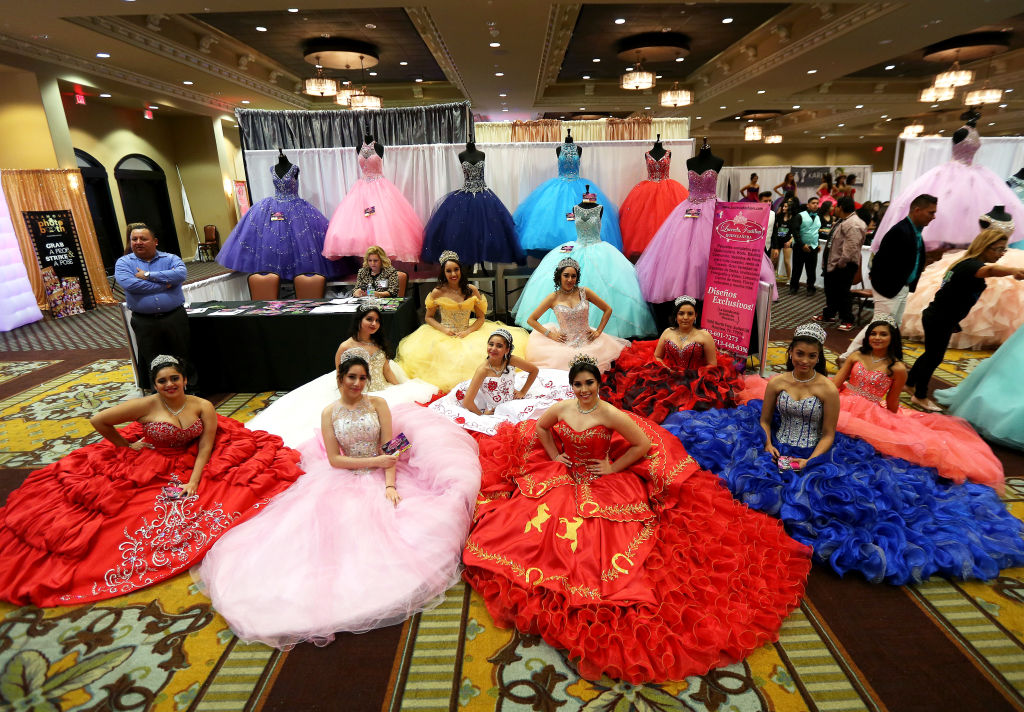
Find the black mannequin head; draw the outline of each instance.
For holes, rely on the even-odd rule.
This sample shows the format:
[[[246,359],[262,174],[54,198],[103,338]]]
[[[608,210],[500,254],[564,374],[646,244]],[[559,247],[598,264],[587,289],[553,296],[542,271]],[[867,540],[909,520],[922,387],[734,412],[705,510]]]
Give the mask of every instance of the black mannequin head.
[[[969,107],[960,117],[961,120],[965,122],[966,125],[976,129],[977,120],[981,118],[981,114],[977,107]]]
[[[571,129],[567,129],[566,138],[565,136],[564,142],[567,143],[574,143],[574,140],[571,135]]]

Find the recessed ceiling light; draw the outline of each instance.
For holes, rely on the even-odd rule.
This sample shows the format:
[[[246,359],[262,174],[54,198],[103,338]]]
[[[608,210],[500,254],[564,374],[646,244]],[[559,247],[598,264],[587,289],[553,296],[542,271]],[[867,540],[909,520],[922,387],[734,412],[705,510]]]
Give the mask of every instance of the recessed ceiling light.
[[[579,107],[579,110],[584,111],[582,110],[586,110],[586,107],[581,107],[583,106]]]
[[[110,98],[111,96],[111,94],[107,93],[103,93],[99,94],[100,99],[101,98]]]
[[[300,9],[296,8],[288,8],[288,12],[293,13],[298,13]]]
[[[938,108],[939,106],[939,104],[934,104],[930,105],[930,108]]]
[[[628,71],[633,71],[633,67],[631,65],[630,67],[626,67],[625,71],[630,72]]]
[[[370,77],[371,76],[377,76],[378,74],[377,72],[373,71],[372,71],[368,73]]]
[[[417,83],[421,83],[425,80],[422,79],[424,78],[418,77],[413,80]]]
[[[891,44],[893,40],[889,39],[884,39],[879,41],[879,44],[882,45]]]
[[[94,55],[98,58],[106,59],[104,58],[110,58],[111,54],[104,52],[99,52]]]
[[[494,76],[499,77],[503,77],[505,73],[501,72],[496,72],[495,71]]]
[[[645,106],[644,109],[647,110],[651,110],[651,106]]]
[[[734,116],[734,120],[740,120],[741,117],[739,116]]]
[[[657,73],[656,78],[659,79],[663,78],[663,75]]]
[[[508,112],[510,110],[507,107],[505,108],[500,109],[504,112]]]
[[[988,126],[993,126],[997,124],[994,122],[990,122],[989,121]]]
[[[700,116],[696,116],[695,118],[698,120],[700,120],[704,117]]]
[[[678,57],[674,60],[677,62],[681,62],[685,61],[685,58],[683,57]]]
[[[840,123],[836,125],[839,127],[844,127],[845,125],[845,123]]]
[[[399,62],[400,66],[407,66],[409,62],[405,61],[401,61]]]
[[[364,27],[369,30],[373,30],[377,28],[376,24],[370,23],[365,23]]]
[[[866,136],[863,135],[859,136],[859,139],[864,139],[865,137]]]
[[[195,83],[194,82],[186,80],[182,82],[182,84],[187,86],[191,86]]]
[[[896,65],[892,64],[888,65],[886,65],[884,69],[887,71],[895,69]]]
[[[757,90],[757,94],[765,94],[766,92],[766,90]]]
[[[722,109],[726,109],[728,107],[724,105],[723,105],[718,108]]]
[[[856,110],[857,109],[861,109],[864,108],[864,105],[862,104],[857,104],[859,105],[855,105]]]
[[[722,23],[725,24],[729,24],[733,22],[733,18],[731,17],[725,17],[727,18],[723,18]]]
[[[887,118],[886,120],[887,122],[891,122],[892,120],[892,118]]]
[[[1008,105],[1004,103],[997,106],[1000,108],[1007,108]]]
[[[755,120],[751,119],[747,119],[748,123],[751,123]],[[738,116],[737,118],[739,118]]]
[[[507,93],[506,93],[502,92],[504,93],[499,93],[499,97],[507,97]]]
[[[152,110],[156,110],[160,108],[158,105],[148,105],[148,109]]]
[[[625,24],[626,20],[623,18],[618,18],[614,20],[614,24],[620,25]]]
[[[260,32],[264,32],[268,31],[268,28],[264,26],[256,26],[256,31]]]
[[[794,105],[791,107],[795,110],[800,109],[801,107],[801,105]]]
[[[1011,88],[1009,88],[1004,90],[1004,93],[1011,93],[1015,90]]]
[[[248,104],[251,102],[248,100],[242,100],[241,103],[244,104]]]
[[[587,80],[591,79],[591,76],[589,75],[584,75],[583,74],[582,79]]]
[[[889,117],[888,116],[887,114],[886,114],[884,114],[879,117],[884,119]]]
[[[819,139],[824,139],[827,137],[823,135],[819,137],[821,138]]]
[[[489,43],[489,47],[493,48],[497,48],[501,46],[500,42],[491,42]]]
[[[599,58],[593,58],[592,61],[594,63],[598,63],[602,60]]]
[[[807,74],[813,74],[817,73],[818,70],[816,69],[810,69],[812,70],[807,70]]]

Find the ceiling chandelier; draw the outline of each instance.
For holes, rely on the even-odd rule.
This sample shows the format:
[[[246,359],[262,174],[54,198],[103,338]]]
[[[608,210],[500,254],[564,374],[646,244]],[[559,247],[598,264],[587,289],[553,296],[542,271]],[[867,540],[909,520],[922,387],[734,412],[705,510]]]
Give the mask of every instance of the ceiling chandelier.
[[[999,103],[1001,101],[1003,92],[1001,89],[989,88],[987,84],[980,89],[968,92],[965,96],[965,105],[970,106],[979,106],[985,104]]]
[[[902,138],[916,138],[923,132],[924,126],[920,124],[912,124],[905,126],[899,137]]]
[[[760,126],[752,125],[747,125],[744,130],[744,139],[747,141],[758,141],[762,140],[763,133]]]
[[[678,88],[678,82],[674,82],[671,90],[661,91],[659,98],[661,106],[676,108],[692,104],[693,98],[692,91]]]
[[[620,76],[620,86],[622,89],[635,90],[643,90],[652,88],[656,82],[656,78],[654,73],[649,71],[645,71],[642,66],[642,59],[638,51],[635,66]]]
[[[974,81],[974,72],[971,70],[960,69],[958,62],[955,60],[950,70],[938,74],[935,79],[934,84],[934,88],[954,88],[968,85]]]
[[[316,66],[316,76],[304,80],[304,93],[308,95],[321,97],[336,96],[338,89],[337,81],[335,79],[323,76],[323,67],[318,63]]]
[[[360,91],[350,96],[349,101],[350,107],[354,110],[376,110],[382,108],[382,98],[368,93],[365,84],[365,75],[364,58],[360,54],[360,67],[363,83]]]
[[[360,94],[360,90],[353,88],[350,86],[344,86],[338,89],[335,100],[336,104],[347,107],[351,105],[351,98],[356,95]]]
[[[773,134],[764,136],[764,142],[767,144],[776,144],[781,143],[783,139],[782,135],[776,134]]]
[[[934,103],[948,101],[954,98],[955,94],[955,86],[941,86],[935,85],[922,90],[919,96],[919,101],[925,103]]]

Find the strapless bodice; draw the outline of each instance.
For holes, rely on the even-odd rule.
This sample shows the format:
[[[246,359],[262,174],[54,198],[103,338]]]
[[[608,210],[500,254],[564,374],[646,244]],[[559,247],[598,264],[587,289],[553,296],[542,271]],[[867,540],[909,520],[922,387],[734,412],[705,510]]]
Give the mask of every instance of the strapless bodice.
[[[718,173],[711,168],[699,174],[692,170],[688,170],[689,188],[689,195],[688,200],[692,203],[697,203],[716,198],[716,193]]]
[[[376,410],[371,404],[365,395],[351,411],[341,405],[340,400],[335,406],[332,415],[332,421],[336,438],[342,453],[349,457],[372,457],[379,454],[380,425]]]
[[[573,208],[573,213],[575,220],[575,227],[577,234],[577,246],[581,247],[601,242],[600,232],[603,209],[600,205],[589,208],[584,208],[576,204]]]
[[[563,143],[558,158],[558,173],[559,177],[565,180],[575,180],[579,178],[579,169],[580,159],[577,147],[575,143]]]
[[[181,428],[173,424],[165,422],[148,422],[142,423],[143,435],[144,440],[156,447],[175,448],[187,446],[202,435],[204,429],[202,419],[200,418],[186,428]]]
[[[574,463],[592,459],[604,460],[608,455],[612,436],[612,431],[604,425],[599,425],[577,432],[563,421],[558,421],[551,428],[562,444],[562,450]]]
[[[867,369],[861,362],[855,362],[849,380],[846,385],[848,391],[874,402],[880,402],[884,399],[892,384],[892,379],[883,371],[874,371]]]
[[[980,138],[978,133],[975,128],[968,126],[964,126],[968,133],[966,137],[958,143],[954,143],[952,150],[953,160],[966,165],[972,164],[974,156],[980,148]]]
[[[823,417],[823,403],[815,396],[809,396],[798,400],[791,397],[786,391],[781,391],[778,397],[776,408],[780,417],[780,423],[776,435],[778,442],[799,447],[814,447],[820,439]]]
[[[563,305],[554,305],[553,310],[558,322],[560,332],[566,337],[565,344],[570,347],[578,347],[588,343],[589,325],[589,302],[586,297],[586,290],[580,287],[578,291],[580,299],[579,303],[574,308]]]
[[[274,166],[270,166],[275,193],[276,200],[293,200],[298,198],[298,167],[292,164],[283,177],[279,177]]]
[[[671,340],[666,340],[665,360],[672,369],[682,371],[699,368],[705,364],[704,346],[699,342],[691,341],[681,347]]]
[[[475,164],[463,160],[461,164],[465,180],[464,185],[459,192],[477,193],[487,189],[484,179],[484,166],[485,162],[482,160]]]
[[[358,163],[364,180],[371,181],[377,180],[383,177],[382,170],[382,158],[375,152],[375,141],[368,144],[363,144],[359,152]]]
[[[645,152],[645,158],[648,176],[648,180],[656,182],[669,178],[671,157],[671,151],[667,151],[660,159],[656,160],[651,157],[650,152]]]

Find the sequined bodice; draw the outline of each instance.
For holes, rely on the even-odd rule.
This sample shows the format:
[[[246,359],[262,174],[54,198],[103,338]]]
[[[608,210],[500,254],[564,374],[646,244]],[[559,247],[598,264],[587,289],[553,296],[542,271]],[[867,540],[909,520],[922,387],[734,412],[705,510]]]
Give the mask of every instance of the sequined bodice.
[[[465,161],[461,164],[465,179],[464,185],[459,192],[466,192],[475,194],[487,189],[484,179],[484,169],[485,161],[482,160],[475,164]]]
[[[383,370],[387,360],[383,349],[378,349],[370,358],[368,363],[370,370],[370,380],[368,390],[372,392],[382,390],[386,388],[390,385],[385,378]]]
[[[142,423],[143,439],[147,442],[157,447],[184,447],[201,436],[203,432],[203,419],[199,418],[187,428],[180,428],[173,424],[165,422],[150,422]]]
[[[952,150],[953,160],[966,165],[972,164],[974,156],[981,147],[979,133],[973,127],[965,126],[968,133],[966,137],[958,143],[954,143]]]
[[[716,198],[716,193],[718,173],[712,169],[709,169],[699,174],[692,170],[688,170],[689,188],[689,195],[688,199],[690,203],[697,203]]]
[[[578,290],[580,301],[576,306],[572,307],[556,304],[553,308],[561,332],[566,338],[565,344],[570,347],[578,347],[588,343],[589,325],[589,304],[584,287]]]
[[[515,390],[515,368],[509,368],[498,377],[486,376],[473,402],[480,411],[493,410],[497,405],[514,400]]]
[[[340,401],[335,404],[332,419],[336,439],[343,454],[349,457],[372,457],[379,454],[380,425],[377,412],[365,395],[352,411],[345,408]]]
[[[592,459],[604,459],[608,456],[612,435],[612,431],[604,425],[599,425],[577,432],[563,421],[557,421],[552,428],[562,444],[562,450],[574,463]]]
[[[867,369],[861,362],[855,362],[849,380],[846,385],[847,390],[874,402],[880,402],[884,399],[892,384],[892,379],[883,371],[874,371]]]
[[[786,391],[781,391],[778,397],[776,407],[780,417],[780,423],[776,435],[778,442],[800,447],[814,447],[820,438],[823,418],[823,403],[815,396],[809,396],[798,400],[791,397]]]
[[[671,151],[667,151],[660,159],[656,160],[651,157],[650,152],[645,152],[645,158],[648,176],[648,180],[656,182],[669,178],[671,155]]]
[[[579,167],[580,159],[577,147],[575,143],[563,143],[558,158],[558,171],[559,177],[565,180],[575,180],[579,178]]]
[[[585,208],[575,205],[573,211],[577,236],[577,246],[584,246],[601,242],[601,222],[603,211],[600,205],[589,208]]]
[[[375,141],[368,144],[363,144],[359,151],[358,162],[364,180],[371,181],[377,180],[383,177],[382,170],[382,158],[375,152]]]
[[[294,200],[298,198],[298,167],[293,164],[286,172],[283,177],[279,177],[274,166],[270,166],[275,192],[275,198],[278,200]]]
[[[428,296],[428,310],[433,305],[437,306],[442,326],[459,330],[465,329],[469,325],[477,306],[478,300],[483,303],[483,308],[486,312],[486,298],[472,296],[459,303],[447,297],[442,297],[432,301]]]
[[[696,341],[690,341],[681,347],[671,340],[666,340],[665,360],[672,369],[682,371],[699,368],[706,364],[703,344]]]

